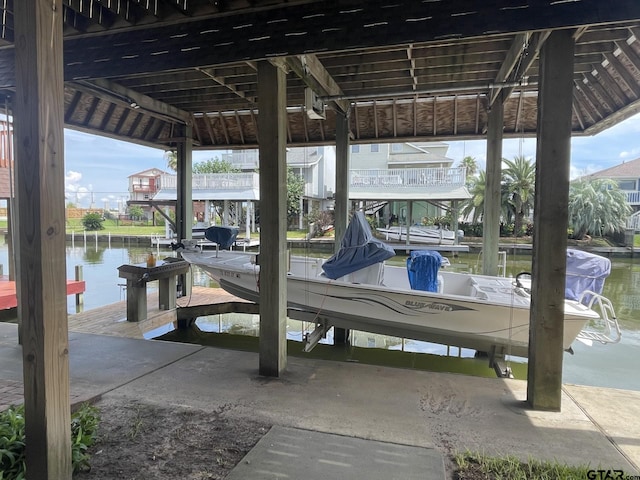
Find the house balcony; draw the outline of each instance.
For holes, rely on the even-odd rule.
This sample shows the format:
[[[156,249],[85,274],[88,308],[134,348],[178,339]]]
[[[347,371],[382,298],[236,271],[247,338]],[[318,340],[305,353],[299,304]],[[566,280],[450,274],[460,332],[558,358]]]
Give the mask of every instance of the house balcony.
[[[192,196],[193,200],[256,200],[259,198],[259,174],[252,172],[248,173],[227,173],[205,174],[194,174],[192,178]],[[158,194],[153,198],[156,200],[167,200],[177,198],[177,175],[161,175],[160,177]]]
[[[627,203],[632,206],[640,206],[640,191],[636,191],[632,192],[627,192]]]
[[[462,167],[452,168],[439,168],[371,169],[350,170],[350,192],[349,197],[353,199],[372,200],[406,200],[410,199],[421,200],[459,200],[471,198],[465,186],[466,178],[466,169]]]
[[[146,185],[137,185],[135,184],[131,186],[131,191],[134,193],[145,193],[154,194],[157,190],[158,189],[154,186]]]

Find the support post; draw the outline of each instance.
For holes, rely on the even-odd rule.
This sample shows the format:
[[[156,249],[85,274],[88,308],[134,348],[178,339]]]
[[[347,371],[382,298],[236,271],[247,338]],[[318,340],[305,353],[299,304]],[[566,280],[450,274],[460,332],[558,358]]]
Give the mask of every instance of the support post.
[[[336,111],[336,184],[334,214],[334,218],[335,246],[334,251],[338,251],[340,247],[340,243],[345,234],[348,222],[349,205],[349,142],[349,120],[348,116]]]
[[[498,99],[492,106],[488,118],[487,158],[483,224],[483,274],[495,276],[498,272],[498,259],[500,224],[501,180],[502,147],[503,133],[503,104]]]
[[[529,340],[527,402],[536,410],[561,411],[564,316],[564,298],[566,274],[566,259],[568,211],[568,196],[570,172],[570,149],[573,89],[573,63],[575,42],[572,30],[558,30],[551,33],[540,52],[540,82],[538,100],[538,132],[536,156],[536,185],[533,248],[533,274]]]
[[[51,480],[72,480],[70,423],[69,370],[69,348],[67,319],[64,184],[64,116],[62,0],[22,0],[14,3],[16,90],[14,109],[15,120],[17,244],[16,249],[18,312],[22,344],[26,443],[26,468],[30,479]]]
[[[177,147],[177,193],[176,216],[176,232],[178,236],[178,241],[185,239],[192,239],[193,223],[192,178],[192,126],[188,125],[182,125],[182,138]],[[190,295],[192,286],[189,274],[181,274],[180,281],[183,296]]]
[[[336,111],[336,183],[334,213],[334,251],[337,252],[340,248],[341,241],[345,234],[348,225],[349,209],[349,186],[350,182],[349,165],[349,115]],[[349,330],[335,327],[334,330],[334,345],[347,343],[349,335]]]
[[[287,298],[286,268],[287,262],[286,239],[286,88],[286,72],[266,61],[260,61],[258,65],[258,106],[259,110],[258,127],[260,138],[259,144],[260,190],[260,238],[261,246],[259,283],[260,301],[259,373],[265,376],[278,377],[285,370],[287,357],[286,330]]]
[[[75,295],[76,311],[81,313],[84,303],[84,293],[78,293]],[[84,281],[83,274],[83,265],[75,265],[75,275],[74,277],[76,281]]]

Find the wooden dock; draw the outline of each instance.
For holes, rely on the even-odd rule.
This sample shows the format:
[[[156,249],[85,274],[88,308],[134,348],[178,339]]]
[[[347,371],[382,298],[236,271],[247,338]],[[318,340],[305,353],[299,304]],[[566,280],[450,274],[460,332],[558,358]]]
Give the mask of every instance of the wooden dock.
[[[16,281],[9,280],[9,276],[0,276],[0,310],[5,310],[18,307],[17,306]],[[67,289],[67,295],[80,294],[84,293],[86,288],[85,281],[79,280],[67,280],[66,291]]]
[[[206,304],[206,314],[227,313],[238,311],[257,311],[256,305],[233,296],[220,288],[214,288],[193,286],[191,296],[177,298],[177,308],[169,310],[159,310],[158,305],[157,292],[151,292],[148,296],[148,319],[138,322],[129,322],[126,318],[127,305],[125,301],[119,302],[68,316],[68,321],[69,332],[89,333],[142,339],[146,333],[169,323],[176,323],[180,319],[196,317],[198,312],[202,312]]]

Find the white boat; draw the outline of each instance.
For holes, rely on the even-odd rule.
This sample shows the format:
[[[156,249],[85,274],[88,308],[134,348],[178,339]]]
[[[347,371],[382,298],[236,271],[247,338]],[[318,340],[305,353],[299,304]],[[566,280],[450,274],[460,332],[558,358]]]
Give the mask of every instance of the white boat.
[[[344,237],[356,241],[343,241],[341,250],[330,259],[291,256],[287,279],[287,300],[290,311],[304,312],[303,318],[314,321],[325,330],[332,326],[397,336],[474,349],[498,355],[528,356],[530,292],[521,277],[517,279],[451,272],[440,269],[440,253],[431,251],[413,252],[407,260],[407,268],[385,264],[385,260],[395,255],[392,249],[373,237],[364,217],[353,216],[360,219],[357,227],[351,222]],[[202,269],[229,293],[252,302],[259,302],[259,267],[256,253],[229,251],[202,251],[186,249],[181,252],[184,259]],[[619,340],[619,330],[611,302],[599,293],[586,289],[575,298],[565,300],[565,315],[563,347],[568,350],[577,337],[612,343]],[[586,334],[583,330],[587,324],[605,324],[606,332],[596,331]],[[594,284],[592,273],[585,278],[578,272],[581,287]],[[593,256],[599,262],[610,265],[609,259]],[[605,280],[597,279],[600,288]]]
[[[424,226],[412,225],[410,228],[410,243],[438,244],[441,245],[454,245],[456,238],[456,232],[435,226]],[[377,231],[384,236],[387,241],[406,242],[407,234],[407,226],[390,226],[386,228],[377,228]],[[458,231],[458,237],[463,235],[462,231]]]

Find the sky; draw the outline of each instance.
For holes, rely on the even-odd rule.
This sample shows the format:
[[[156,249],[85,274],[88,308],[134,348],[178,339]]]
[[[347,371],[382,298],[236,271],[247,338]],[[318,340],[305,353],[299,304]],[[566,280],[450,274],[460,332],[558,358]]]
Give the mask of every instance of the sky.
[[[128,200],[128,176],[153,167],[169,172],[163,150],[151,148],[65,129],[65,186],[67,201],[83,207],[88,207],[92,201],[97,208],[116,208]],[[640,113],[592,137],[573,137],[571,145],[571,177],[573,178],[605,169],[640,157]],[[473,156],[482,170],[486,164],[486,140],[450,142],[447,156],[455,160],[455,166],[466,156]],[[535,158],[536,138],[503,140],[503,158],[511,158],[517,155],[523,155],[528,158]],[[221,151],[193,151],[193,163],[220,156]]]

